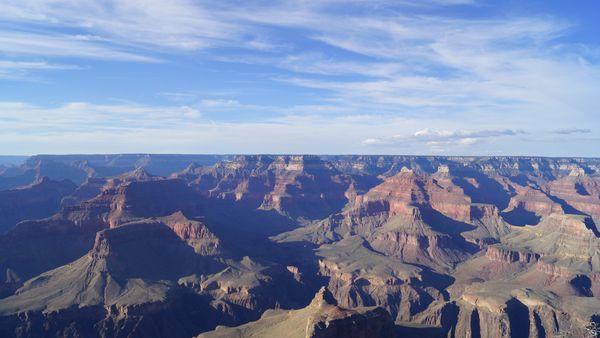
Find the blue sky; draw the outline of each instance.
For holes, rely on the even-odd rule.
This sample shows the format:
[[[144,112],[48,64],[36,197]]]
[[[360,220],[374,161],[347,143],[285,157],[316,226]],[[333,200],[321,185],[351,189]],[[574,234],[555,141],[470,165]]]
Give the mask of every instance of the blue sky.
[[[322,153],[490,155],[600,156],[600,24],[594,17],[600,10],[600,5],[593,1],[488,1],[466,0],[388,1],[383,0],[257,1],[124,0],[101,1],[5,0],[0,3],[0,154],[153,152],[160,153]]]

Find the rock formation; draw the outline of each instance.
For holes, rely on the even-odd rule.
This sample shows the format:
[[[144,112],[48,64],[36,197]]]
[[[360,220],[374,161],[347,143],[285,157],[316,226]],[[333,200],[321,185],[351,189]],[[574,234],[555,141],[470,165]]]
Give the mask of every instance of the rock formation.
[[[159,337],[249,337],[253,336],[352,337],[550,337],[560,335],[582,336],[586,327],[600,320],[600,159],[503,157],[245,155],[235,156],[119,155],[79,156],[35,156],[20,165],[0,168],[0,251],[0,336]]]
[[[219,326],[216,330],[202,334],[197,338],[236,337],[267,337],[316,338],[343,337],[353,338],[374,337],[391,337],[394,333],[394,324],[388,313],[383,308],[365,308],[361,307],[350,309],[337,306],[336,301],[326,288],[322,288],[315,296],[308,306],[299,310],[269,310],[257,321],[233,328]]]

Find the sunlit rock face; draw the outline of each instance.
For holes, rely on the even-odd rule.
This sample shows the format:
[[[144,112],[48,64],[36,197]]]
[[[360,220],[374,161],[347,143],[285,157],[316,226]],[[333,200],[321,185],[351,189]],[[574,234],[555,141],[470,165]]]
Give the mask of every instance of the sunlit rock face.
[[[257,321],[233,328],[219,327],[215,330],[202,334],[197,338],[226,337],[276,337],[281,336],[297,338],[344,337],[354,338],[365,337],[389,337],[395,335],[393,321],[389,314],[382,308],[373,307],[369,308],[361,307],[348,308],[340,307],[328,289],[322,288],[314,297],[307,307],[296,310],[271,310],[267,312]]]
[[[264,336],[319,337],[548,337],[567,334],[584,337],[587,325],[600,320],[600,160],[497,157],[336,156],[291,155],[245,155],[216,158],[135,156],[77,157],[36,157],[21,166],[0,168],[0,217],[4,234],[0,235],[0,336],[163,337],[241,337]]]

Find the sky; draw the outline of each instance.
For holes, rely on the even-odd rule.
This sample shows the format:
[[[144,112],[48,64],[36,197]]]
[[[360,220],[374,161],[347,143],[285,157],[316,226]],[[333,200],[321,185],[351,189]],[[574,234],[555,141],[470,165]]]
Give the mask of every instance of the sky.
[[[83,153],[270,153],[472,155],[600,156],[600,20],[600,3],[595,1],[357,0],[202,1],[198,0],[1,0],[0,5],[0,154],[17,155]]]

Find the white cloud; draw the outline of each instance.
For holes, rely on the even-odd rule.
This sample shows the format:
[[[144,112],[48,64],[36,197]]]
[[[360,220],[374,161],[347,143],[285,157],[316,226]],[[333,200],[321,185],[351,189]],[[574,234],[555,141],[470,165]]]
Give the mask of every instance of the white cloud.
[[[327,111],[323,114],[281,115],[260,120],[231,122],[212,120],[201,114],[198,108],[193,106],[152,106],[133,103],[96,104],[85,102],[71,102],[56,107],[46,108],[19,102],[0,102],[0,153],[14,153],[16,148],[23,154],[46,153],[103,153],[126,152],[215,153],[336,153],[447,154],[480,155],[508,154],[525,155],[529,154],[582,156],[587,154],[585,146],[591,140],[574,138],[562,141],[558,147],[549,148],[547,144],[554,141],[543,130],[527,132],[528,141],[521,138],[524,132],[509,128],[470,130],[459,129],[460,123],[450,119],[393,117],[373,115],[350,115],[331,116]],[[501,140],[503,144],[510,144],[515,151],[511,153],[504,148],[498,149],[496,140]],[[382,137],[377,135],[397,135],[390,137]],[[598,137],[590,133],[591,138]]]
[[[88,0],[68,2],[37,0],[13,1],[9,0],[0,3],[0,15],[5,21],[22,22],[79,28],[83,31],[90,31],[99,36],[103,36],[121,44],[133,44],[168,47],[183,50],[191,50],[205,47],[213,40],[226,39],[239,32],[238,26],[227,23],[207,10],[200,3],[184,0],[171,0],[166,2],[157,0],[132,1],[110,0],[101,2]]]
[[[591,129],[585,128],[568,128],[566,129],[562,129],[554,130],[554,133],[559,134],[565,135],[572,134],[587,134],[592,132]]]
[[[484,142],[486,140],[494,140],[500,137],[510,137],[525,134],[522,130],[501,129],[493,130],[439,130],[427,128],[416,131],[411,134],[397,134],[391,137],[383,138],[375,138],[371,137],[363,140],[362,144],[369,146],[395,146],[403,144],[426,144],[431,152],[439,152],[448,149],[448,147],[456,147],[464,149],[471,146]]]
[[[458,143],[464,145],[470,145],[475,144],[481,141],[480,140],[479,138],[466,137],[468,138],[462,138],[458,140]]]
[[[160,58],[152,55],[160,54],[164,55],[222,47],[239,47],[255,50],[270,50],[275,48],[266,35],[261,35],[260,30],[235,17],[235,4],[184,0],[111,0],[101,1],[83,0],[73,1],[21,0],[8,0],[0,2],[0,20],[18,26],[19,30],[11,31],[6,29],[0,32],[0,51],[16,54],[79,57],[84,58],[152,62]],[[56,34],[64,31],[73,33]]]
[[[124,48],[114,46],[110,44],[100,43],[82,38],[78,36],[49,34],[14,32],[4,30],[0,30],[0,52],[10,55],[55,57],[76,58],[146,62],[160,62],[158,58],[125,51]]]
[[[458,130],[454,131],[446,130],[433,130],[428,128],[415,132],[412,136],[414,139],[426,141],[436,141],[457,140],[470,139],[485,138],[503,136],[512,136],[525,133],[519,130],[516,131],[508,129],[496,130],[482,130],[478,131]]]
[[[362,143],[366,145],[373,145],[384,144],[384,141],[380,139],[376,138],[368,138],[362,141]]]
[[[600,108],[589,94],[600,91],[600,67],[586,58],[593,46],[577,47],[560,45],[553,39],[567,34],[572,23],[548,16],[513,17],[468,19],[452,16],[434,15],[428,10],[437,6],[478,5],[475,1],[445,0],[419,2],[369,1],[347,2],[335,0],[312,2],[287,0],[276,3],[254,2],[212,2],[181,0],[160,1],[156,0],[135,1],[125,0],[60,2],[40,0],[8,1],[0,2],[0,19],[19,24],[45,25],[46,32],[0,31],[0,51],[17,55],[36,55],[151,62],[167,59],[169,55],[218,48],[242,48],[245,52],[207,52],[201,57],[227,61],[278,67],[295,75],[277,78],[298,86],[322,90],[324,99],[361,110],[405,112],[409,110],[426,110],[474,112],[499,115],[510,112],[519,117],[535,112],[549,114],[581,114],[584,109]],[[305,47],[305,42],[311,39],[361,55],[356,57],[317,46]],[[79,31],[71,35],[52,33],[56,27]],[[407,7],[421,15],[404,14]],[[282,36],[281,28],[294,28]],[[356,8],[353,12],[340,11],[349,7]],[[321,76],[305,78],[305,73]]]
[[[216,124],[224,131],[261,130],[267,135],[285,136],[268,128],[280,125],[287,133],[301,139],[322,125],[326,127],[314,142],[327,143],[327,134],[333,145],[344,135],[342,144],[361,147],[360,140],[366,145],[401,147],[404,142],[418,145],[422,151],[438,151],[458,147],[484,150],[488,140],[499,138],[508,142],[519,142],[518,129],[533,129],[528,145],[544,139],[542,132],[557,134],[585,134],[584,129],[575,128],[555,131],[556,126],[585,126],[596,120],[600,102],[594,98],[600,90],[599,46],[565,44],[563,39],[577,23],[546,15],[513,16],[509,13],[494,17],[467,18],[432,9],[453,5],[480,6],[475,1],[463,0],[401,1],[358,1],[350,3],[341,0],[264,2],[168,0],[109,0],[105,1],[7,0],[0,2],[0,18],[5,24],[0,31],[0,52],[13,61],[0,62],[0,77],[9,78],[36,71],[71,69],[61,59],[94,59],[139,62],[168,62],[173,55],[258,65],[261,80],[282,82],[310,90],[311,102],[293,102],[296,96],[289,91],[290,103],[273,106],[268,103],[248,105],[233,95],[210,95],[180,88],[160,94],[175,101],[172,107],[155,107],[142,104],[71,104],[50,108],[16,104],[12,114],[0,111],[0,118],[9,130],[25,130],[28,122],[40,130],[73,130],[84,127],[103,132],[119,129],[144,130],[164,124],[185,132],[194,122],[209,127],[203,119],[211,112],[262,111],[262,121],[250,113],[246,124],[225,125],[217,119]],[[351,120],[348,116],[360,118],[367,116],[375,122]],[[283,114],[295,115],[295,123],[289,115],[285,123],[278,120]],[[233,144],[216,134],[210,134],[224,144]],[[257,144],[274,149],[260,139]]]
[[[117,131],[129,129],[134,130],[142,130],[146,128],[163,126],[167,128],[174,128],[183,126],[200,118],[201,114],[198,109],[188,106],[170,106],[160,107],[128,103],[110,104],[101,105],[84,102],[70,102],[54,108],[41,107],[19,102],[0,102],[0,123],[4,132],[11,132],[27,134],[37,134],[48,135],[58,133],[66,133],[83,130],[97,131],[104,130]]]

